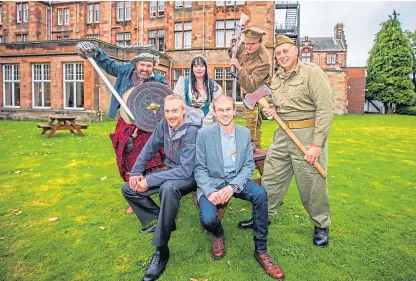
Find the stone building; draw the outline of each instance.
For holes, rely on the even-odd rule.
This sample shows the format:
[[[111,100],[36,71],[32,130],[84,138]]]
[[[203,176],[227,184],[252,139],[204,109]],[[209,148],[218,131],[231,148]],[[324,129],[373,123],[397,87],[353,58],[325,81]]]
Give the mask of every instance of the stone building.
[[[10,2],[2,1],[0,5],[0,85],[0,117],[17,119],[38,118],[45,118],[52,113],[68,112],[86,120],[98,120],[108,112],[110,93],[90,63],[78,56],[75,51],[76,44],[81,40],[88,40],[98,45],[113,58],[122,62],[128,62],[129,58],[142,51],[141,47],[132,47],[132,45],[152,45],[156,47],[161,57],[161,63],[156,69],[164,76],[172,89],[179,76],[188,74],[191,60],[195,55],[202,54],[207,58],[209,66],[209,75],[222,85],[227,94],[231,95],[231,74],[226,51],[236,23],[244,12],[251,18],[248,26],[258,26],[267,32],[264,42],[272,55],[274,34],[274,3],[269,1],[252,2],[248,1],[117,1],[86,2],[82,1],[43,1],[39,2],[29,1]],[[113,82],[114,78],[107,76]]]
[[[333,92],[335,105],[334,110],[334,114],[360,113],[364,113],[365,79],[365,68],[351,67],[346,67],[347,55],[347,44],[342,23],[337,23],[334,28],[334,37],[311,37],[305,36],[302,40],[300,48],[300,58],[305,62],[311,62],[320,66],[326,73],[329,78]]]

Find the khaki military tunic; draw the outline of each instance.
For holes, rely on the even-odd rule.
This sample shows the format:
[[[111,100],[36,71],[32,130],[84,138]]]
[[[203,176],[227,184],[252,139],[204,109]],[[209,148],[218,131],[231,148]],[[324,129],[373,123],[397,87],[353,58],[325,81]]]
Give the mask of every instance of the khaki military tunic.
[[[307,149],[313,144],[322,148],[318,161],[325,170],[327,166],[327,140],[333,116],[333,98],[329,80],[320,67],[312,64],[306,64],[298,59],[298,65],[286,78],[281,67],[274,76],[270,86],[273,94],[272,98],[278,114],[284,122],[314,119],[315,123],[305,128],[292,129],[292,131]],[[262,183],[268,193],[269,217],[273,217],[285,194],[293,176],[295,176],[296,182],[303,205],[308,212],[312,223],[318,227],[325,228],[330,225],[328,192],[326,180],[317,172],[315,168],[304,160],[304,155],[283,131],[280,127],[275,133],[266,158]]]
[[[251,54],[248,53],[245,49],[244,44],[241,44],[237,53],[237,59],[242,67],[238,72],[238,83],[243,89],[242,97],[244,98],[245,94],[251,94],[264,84],[270,86],[272,61],[269,53],[264,45],[261,45],[257,51]],[[261,148],[261,119],[259,115],[258,107],[256,106],[254,110],[251,110],[245,106],[245,114],[246,126],[250,131],[251,141],[255,143],[257,148]],[[228,52],[231,58],[232,49],[229,47]]]

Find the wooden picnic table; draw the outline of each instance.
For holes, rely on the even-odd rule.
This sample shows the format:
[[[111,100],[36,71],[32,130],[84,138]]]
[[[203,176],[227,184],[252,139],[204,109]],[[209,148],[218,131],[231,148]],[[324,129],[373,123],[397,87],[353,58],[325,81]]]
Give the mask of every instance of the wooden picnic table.
[[[40,134],[45,134],[49,129],[50,131],[49,135],[48,133],[48,138],[50,138],[54,135],[57,130],[68,130],[72,133],[76,133],[73,131],[76,131],[80,136],[84,136],[84,135],[81,130],[82,129],[87,129],[89,125],[83,124],[77,124],[75,121],[77,116],[62,114],[56,114],[49,116],[50,120],[48,124],[44,124],[40,123],[37,124],[38,128],[42,128],[42,133]]]

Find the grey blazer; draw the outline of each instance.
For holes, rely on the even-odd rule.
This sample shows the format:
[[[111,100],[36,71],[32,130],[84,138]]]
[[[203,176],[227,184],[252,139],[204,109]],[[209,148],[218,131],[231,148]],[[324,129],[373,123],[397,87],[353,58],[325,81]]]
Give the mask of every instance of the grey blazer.
[[[197,191],[198,199],[203,194],[207,198],[213,192],[215,192],[217,187],[226,181],[230,184],[237,184],[240,190],[243,190],[247,181],[251,178],[255,165],[253,158],[253,154],[250,137],[250,133],[248,129],[239,125],[235,124],[236,150],[236,172],[231,174],[226,177],[224,171],[224,166],[220,130],[220,125],[217,123],[199,130],[196,141],[196,153],[194,173],[195,179],[198,186]]]

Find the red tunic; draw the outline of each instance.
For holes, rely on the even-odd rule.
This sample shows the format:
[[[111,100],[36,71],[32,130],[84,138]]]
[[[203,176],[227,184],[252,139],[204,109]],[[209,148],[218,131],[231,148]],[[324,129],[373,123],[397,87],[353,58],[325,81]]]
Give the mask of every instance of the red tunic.
[[[128,141],[136,126],[128,124],[121,118],[119,118],[116,127],[115,132],[109,135],[112,141],[113,147],[115,150],[117,165],[119,169],[120,176],[126,181],[128,181],[130,172],[135,163],[136,159],[140,153],[147,141],[150,137],[152,133],[145,132],[140,130],[136,131],[138,136],[134,140],[133,150],[130,153],[125,150]],[[160,151],[154,155],[154,156],[146,165],[145,174],[158,169],[164,168],[164,156],[163,151]]]

